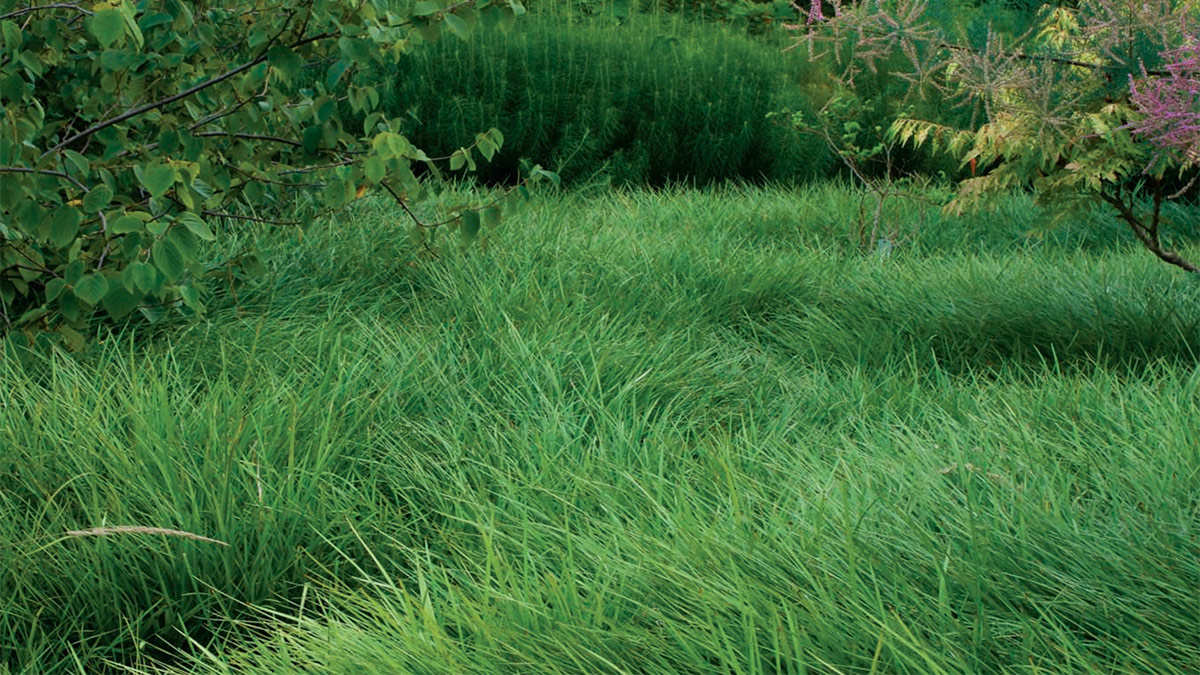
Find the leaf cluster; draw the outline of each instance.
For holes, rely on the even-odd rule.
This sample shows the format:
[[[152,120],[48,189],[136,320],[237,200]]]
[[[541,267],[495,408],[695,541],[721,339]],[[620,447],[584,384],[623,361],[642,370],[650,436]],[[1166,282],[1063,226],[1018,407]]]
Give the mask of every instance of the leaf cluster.
[[[383,187],[403,205],[424,195],[428,186],[414,174],[414,164],[428,165],[437,175],[436,162],[401,134],[401,122],[379,111],[380,90],[353,77],[359,69],[385,66],[444,28],[463,37],[478,23],[503,28],[525,10],[517,0],[420,1],[404,11],[389,0],[308,0],[298,3],[268,0],[234,3],[169,0],[67,2],[44,5],[4,0],[0,1],[0,275],[0,330],[55,328],[71,342],[80,342],[88,320],[98,312],[119,321],[136,312],[153,321],[174,310],[190,316],[203,312],[207,289],[228,274],[228,264],[205,264],[205,244],[217,238],[223,223],[251,221],[271,225],[298,225],[323,212],[342,207],[374,187]],[[450,160],[473,166],[472,152],[489,158],[504,140],[494,129]],[[258,267],[253,252],[240,252],[236,260]],[[356,114],[352,125],[341,111],[344,106]],[[301,87],[301,73],[318,74]]]

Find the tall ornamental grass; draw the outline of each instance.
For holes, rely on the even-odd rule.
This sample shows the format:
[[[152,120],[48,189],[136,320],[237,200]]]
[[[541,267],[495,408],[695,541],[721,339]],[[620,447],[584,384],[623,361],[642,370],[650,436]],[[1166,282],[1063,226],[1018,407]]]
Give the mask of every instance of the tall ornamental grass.
[[[128,672],[299,673],[993,673],[1190,674],[1200,670],[1196,590],[1200,585],[1198,299],[1195,283],[1141,256],[1114,226],[1112,239],[1080,238],[1099,229],[1081,220],[1056,238],[1032,237],[1026,202],[986,218],[927,220],[912,244],[879,256],[844,245],[858,194],[826,185],[801,191],[757,188],[555,196],[533,201],[468,250],[442,241],[440,259],[425,257],[399,234],[404,215],[382,202],[362,202],[349,216],[296,233],[265,234],[272,282],[214,298],[206,321],[100,336],[80,355],[30,353],[11,337],[0,359],[0,673]]]

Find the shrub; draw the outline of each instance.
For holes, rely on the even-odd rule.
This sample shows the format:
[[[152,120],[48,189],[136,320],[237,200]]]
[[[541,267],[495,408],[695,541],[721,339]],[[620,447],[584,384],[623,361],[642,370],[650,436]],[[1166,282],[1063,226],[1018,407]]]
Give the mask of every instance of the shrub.
[[[211,270],[202,264],[203,243],[217,237],[213,226],[221,221],[246,220],[277,224],[310,195],[319,209],[339,208],[373,186],[381,186],[402,203],[422,194],[411,166],[432,161],[375,110],[380,94],[369,82],[346,86],[356,70],[383,63],[445,26],[464,37],[477,19],[506,25],[524,8],[515,0],[461,0],[454,3],[416,2],[407,14],[395,14],[393,1],[290,3],[257,0],[253,3],[108,0],[86,6],[69,2],[37,5],[0,0],[0,111],[7,123],[0,144],[0,334],[15,328],[56,328],[73,343],[81,342],[89,319],[100,312],[117,321],[140,313],[152,319],[173,308],[193,315],[204,311],[203,298]],[[490,158],[503,138],[496,132],[466,138],[449,159],[450,167],[473,166],[472,150]],[[309,88],[289,84],[304,69],[321,73]],[[348,125],[335,102],[341,99],[359,119]],[[242,256],[217,270],[222,274],[253,256]]]
[[[728,179],[805,180],[824,176],[832,161],[822,145],[766,120],[767,113],[782,107],[811,107],[804,86],[819,78],[819,69],[783,59],[777,49],[712,26],[690,26],[675,20],[642,20],[626,26],[594,22],[570,23],[558,19],[532,18],[513,34],[487,33],[465,42],[445,41],[404,58],[383,87],[382,107],[404,120],[402,132],[432,155],[444,155],[473,138],[478,129],[493,126],[503,131],[506,146],[478,175],[488,182],[512,181],[523,158],[558,169],[565,181],[605,176],[617,183],[659,185],[673,181],[707,182]]]

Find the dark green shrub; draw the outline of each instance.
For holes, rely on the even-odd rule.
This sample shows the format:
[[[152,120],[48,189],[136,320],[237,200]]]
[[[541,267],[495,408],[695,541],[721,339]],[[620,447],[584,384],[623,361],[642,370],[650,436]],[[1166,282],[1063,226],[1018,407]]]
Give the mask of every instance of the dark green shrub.
[[[530,0],[526,3],[534,13],[562,17],[610,18],[622,22],[638,21],[639,17],[650,16],[658,18],[669,15],[690,21],[725,24],[735,27],[751,35],[772,37],[784,34],[783,24],[796,22],[799,13],[790,0]]]
[[[520,160],[527,159],[558,170],[565,181],[605,177],[616,183],[661,185],[672,181],[707,182],[729,179],[799,181],[824,176],[832,162],[823,144],[767,120],[767,113],[785,106],[812,107],[801,86],[811,80],[814,66],[771,47],[717,27],[643,18],[626,26],[607,22],[571,22],[545,17],[524,22],[522,29],[506,36],[496,33],[474,36],[468,41],[448,40],[405,57],[383,86],[383,108],[404,121],[404,133],[432,155],[446,155],[471,142],[480,128],[497,127],[505,134],[505,148],[477,175],[486,182],[506,182],[517,176]],[[379,71],[365,76],[383,78]]]

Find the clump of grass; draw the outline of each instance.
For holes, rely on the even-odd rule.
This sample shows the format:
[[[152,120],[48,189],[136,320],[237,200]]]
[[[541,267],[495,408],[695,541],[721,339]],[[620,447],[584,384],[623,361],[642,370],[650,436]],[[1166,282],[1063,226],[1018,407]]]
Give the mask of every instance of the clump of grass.
[[[853,254],[845,229],[856,195],[833,187],[801,191],[742,187],[708,191],[630,192],[536,198],[470,249],[443,240],[436,260],[409,246],[398,213],[368,201],[343,220],[265,239],[275,265],[271,283],[214,301],[206,322],[102,337],[82,355],[28,354],[0,359],[0,662],[15,672],[101,672],[120,663],[144,672],[715,673],[1191,673],[1200,670],[1195,590],[1200,584],[1200,456],[1193,413],[1200,399],[1195,350],[1200,316],[1189,281],[1119,240],[1025,239],[1023,224],[928,219],[920,237],[886,258]],[[179,536],[73,537],[46,548],[46,540],[110,523],[147,523],[228,543],[228,547]]]

